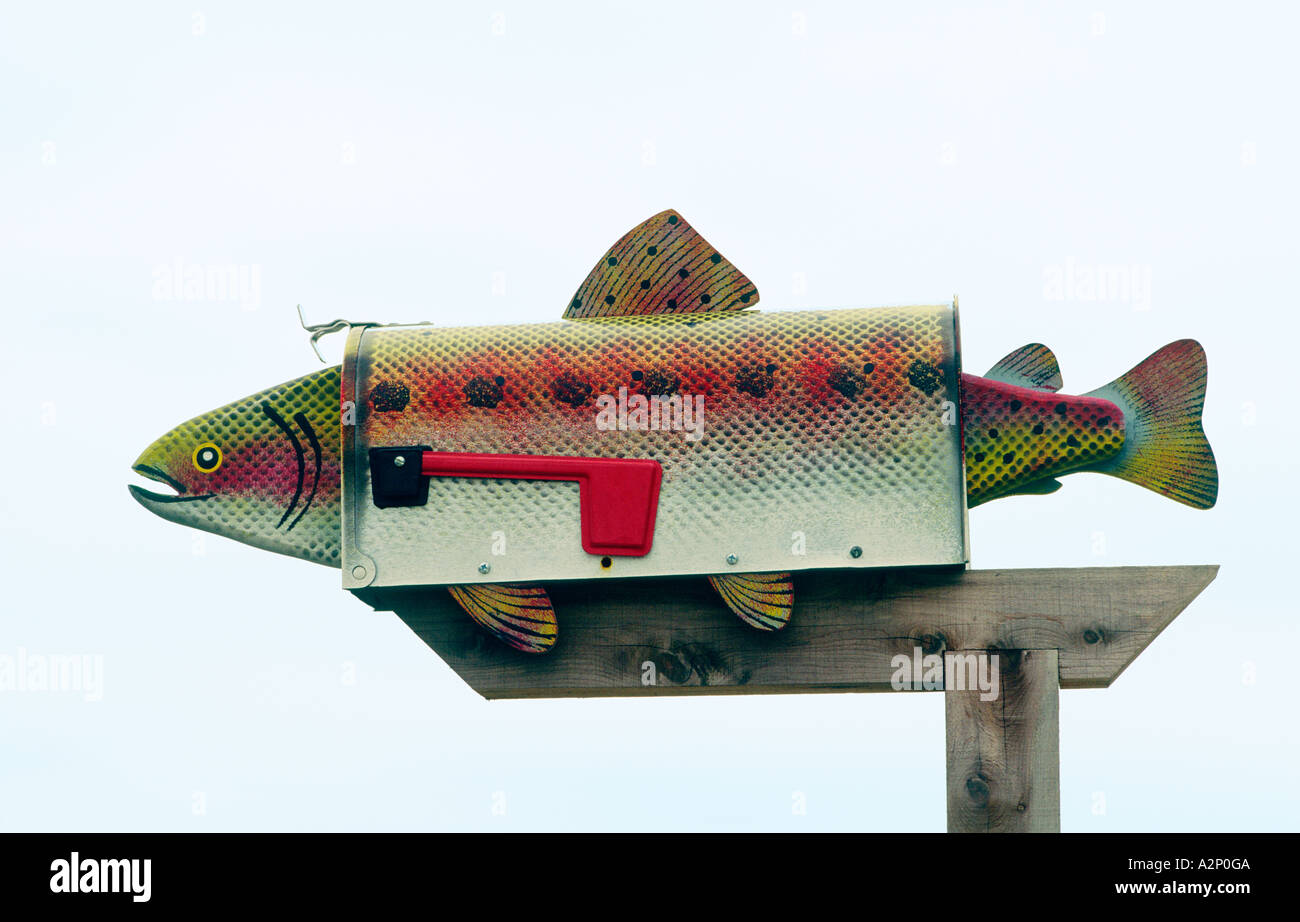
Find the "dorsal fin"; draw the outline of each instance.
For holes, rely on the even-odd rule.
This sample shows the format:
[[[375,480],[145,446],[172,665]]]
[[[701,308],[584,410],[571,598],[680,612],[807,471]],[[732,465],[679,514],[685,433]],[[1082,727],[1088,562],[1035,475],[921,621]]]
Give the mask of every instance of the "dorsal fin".
[[[756,305],[760,297],[752,282],[716,250],[676,212],[668,209],[641,223],[619,239],[601,259],[575,293],[563,315],[566,319],[672,313],[693,313],[744,309]]]
[[[997,362],[983,377],[1012,385],[1054,391],[1058,391],[1064,385],[1056,358],[1046,345],[1031,343],[1010,353]]]

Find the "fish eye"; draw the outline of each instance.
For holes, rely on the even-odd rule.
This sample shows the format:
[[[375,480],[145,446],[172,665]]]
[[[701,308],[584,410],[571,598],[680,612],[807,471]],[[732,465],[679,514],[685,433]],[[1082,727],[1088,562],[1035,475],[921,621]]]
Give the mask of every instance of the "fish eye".
[[[211,473],[218,469],[221,465],[223,457],[220,449],[213,442],[206,442],[196,446],[192,456],[193,465],[199,470],[206,473]]]

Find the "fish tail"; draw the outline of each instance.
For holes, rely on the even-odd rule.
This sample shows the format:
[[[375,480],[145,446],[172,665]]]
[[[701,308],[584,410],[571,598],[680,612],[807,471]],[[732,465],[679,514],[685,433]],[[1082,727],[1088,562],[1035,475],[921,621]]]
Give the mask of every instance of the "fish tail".
[[[1217,467],[1213,453],[1201,426],[1207,379],[1205,352],[1198,342],[1188,339],[1169,344],[1114,381],[1086,395],[1110,400],[1122,410],[1125,418],[1125,441],[1118,455],[1083,469],[1108,474],[1137,484],[1195,508],[1208,509],[1216,503],[1218,487]]]

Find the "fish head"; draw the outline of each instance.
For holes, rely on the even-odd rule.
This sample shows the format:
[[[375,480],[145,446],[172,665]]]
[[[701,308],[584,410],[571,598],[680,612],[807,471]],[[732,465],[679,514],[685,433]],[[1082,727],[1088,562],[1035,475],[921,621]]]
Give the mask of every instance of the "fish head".
[[[260,392],[184,422],[154,441],[131,466],[135,473],[166,488],[166,492],[131,484],[128,490],[139,503],[164,519],[271,551],[339,567],[340,536],[339,485],[340,374],[337,365]]]

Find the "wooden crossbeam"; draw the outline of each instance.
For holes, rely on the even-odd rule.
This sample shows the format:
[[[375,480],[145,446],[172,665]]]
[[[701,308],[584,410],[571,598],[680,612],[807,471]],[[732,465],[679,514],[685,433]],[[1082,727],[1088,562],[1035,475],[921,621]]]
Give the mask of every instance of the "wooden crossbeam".
[[[603,580],[548,585],[559,621],[559,642],[543,656],[517,653],[476,627],[441,588],[357,590],[356,594],[378,609],[395,611],[471,688],[487,698],[890,691],[894,656],[962,650],[1057,650],[1060,688],[1106,687],[1217,574],[1217,565],[1200,566],[976,570],[925,569],[809,572],[796,575],[794,618],[784,631],[768,635],[741,624],[701,579]]]

